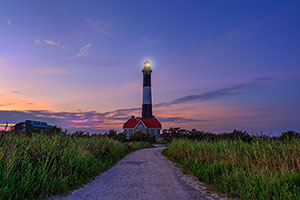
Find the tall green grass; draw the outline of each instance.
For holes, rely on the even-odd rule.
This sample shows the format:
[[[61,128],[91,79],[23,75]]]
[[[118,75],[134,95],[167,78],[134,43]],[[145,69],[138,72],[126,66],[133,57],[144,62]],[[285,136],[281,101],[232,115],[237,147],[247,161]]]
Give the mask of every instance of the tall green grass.
[[[0,199],[42,199],[57,194],[64,193],[76,188],[89,181],[97,175],[110,167],[116,162],[132,151],[151,146],[147,143],[139,142],[122,143],[103,137],[96,136],[92,137],[85,137],[71,136],[63,133],[57,134],[21,134],[0,132]]]
[[[202,181],[215,185],[216,189],[226,193],[231,196],[238,197],[242,199],[276,199],[293,200],[300,199],[300,139],[294,139],[283,141],[279,141],[268,139],[258,139],[250,143],[247,143],[240,140],[236,141],[225,140],[215,141],[204,141],[178,140],[174,139],[168,147],[162,153],[172,160],[179,163],[192,172]]]

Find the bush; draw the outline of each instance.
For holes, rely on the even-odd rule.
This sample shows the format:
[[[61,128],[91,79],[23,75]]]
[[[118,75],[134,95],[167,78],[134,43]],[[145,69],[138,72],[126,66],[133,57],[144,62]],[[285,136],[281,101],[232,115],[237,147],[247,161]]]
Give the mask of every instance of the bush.
[[[252,135],[244,131],[234,129],[233,132],[227,133],[222,133],[218,134],[200,131],[199,131],[195,129],[189,130],[178,128],[172,128],[171,126],[171,128],[163,130],[161,136],[166,141],[170,142],[174,139],[185,139],[201,141],[205,140],[206,141],[218,141],[223,140],[238,141],[240,140],[244,142],[249,143],[256,142],[258,138],[260,141],[265,140],[271,140],[269,139],[280,141],[284,141],[292,139],[300,139],[300,134],[296,132],[293,131],[283,132],[281,136],[279,137],[271,137],[263,134],[258,136]]]
[[[127,141],[126,134],[124,133],[118,133],[116,130],[112,129],[113,130],[109,130],[109,132],[103,135],[111,139],[118,140],[116,141],[123,142],[127,142],[128,140]]]
[[[149,133],[145,133],[140,131],[137,131],[130,135],[129,140],[130,141],[142,141],[152,143],[156,142],[156,140],[155,136]]]
[[[282,140],[287,140],[300,139],[300,133],[298,133],[294,131],[286,131],[288,132],[283,132],[281,136],[278,138]]]

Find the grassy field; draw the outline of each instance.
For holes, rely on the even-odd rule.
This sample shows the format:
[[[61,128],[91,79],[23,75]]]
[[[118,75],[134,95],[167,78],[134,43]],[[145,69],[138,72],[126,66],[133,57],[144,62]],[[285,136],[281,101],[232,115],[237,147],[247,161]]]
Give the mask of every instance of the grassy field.
[[[63,133],[55,134],[19,134],[0,132],[0,199],[42,199],[52,195],[64,193],[76,188],[89,181],[101,172],[106,170],[119,160],[132,151],[146,147],[150,147],[150,143],[136,142],[122,143],[114,140],[99,136],[87,137],[71,136]]]
[[[209,141],[196,141],[180,139],[176,139],[172,141],[168,148],[163,151],[164,155],[176,162],[196,175],[202,181],[214,185],[215,189],[241,199],[269,199],[300,200],[300,139],[294,139],[282,141],[271,139],[263,139],[259,138],[249,143],[240,140],[234,141],[229,140]]]

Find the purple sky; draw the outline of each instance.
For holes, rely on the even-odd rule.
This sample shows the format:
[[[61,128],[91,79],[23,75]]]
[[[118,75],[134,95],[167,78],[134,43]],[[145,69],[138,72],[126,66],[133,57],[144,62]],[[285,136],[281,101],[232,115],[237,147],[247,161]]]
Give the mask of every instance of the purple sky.
[[[147,58],[151,61],[153,69],[152,82],[154,113],[161,121],[164,128],[174,127],[193,128],[206,131],[220,132],[240,129],[252,133],[279,134],[283,131],[291,130],[300,131],[300,1],[179,1],[175,0],[135,1],[60,1],[25,1],[3,0],[0,5],[0,127],[4,126],[7,121],[12,124],[28,119],[40,120],[72,130],[85,130],[93,132],[102,132],[108,129],[121,129],[123,124],[130,115],[139,115],[142,101],[142,71],[143,63]]]

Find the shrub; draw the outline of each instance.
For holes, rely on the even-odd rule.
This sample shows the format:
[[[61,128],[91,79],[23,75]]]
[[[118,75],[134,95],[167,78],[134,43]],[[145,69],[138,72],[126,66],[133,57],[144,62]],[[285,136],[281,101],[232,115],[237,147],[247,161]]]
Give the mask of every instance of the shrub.
[[[269,139],[280,141],[284,141],[289,140],[294,138],[299,139],[300,139],[300,134],[296,132],[293,131],[283,132],[281,136],[279,137],[272,137],[265,135],[262,134],[258,136],[259,135],[251,135],[248,133],[244,131],[234,129],[233,132],[216,134],[202,131],[199,131],[195,129],[189,130],[178,128],[172,128],[171,126],[171,128],[163,130],[161,136],[166,141],[170,142],[174,139],[185,139],[203,141],[203,140],[208,141],[216,141],[225,140],[236,141],[240,140],[249,143],[256,142],[258,138],[260,141],[265,140],[271,140]]]
[[[156,140],[155,136],[149,133],[145,133],[140,131],[135,131],[137,132],[132,133],[129,138],[129,141],[142,141],[152,143],[154,143]]]

